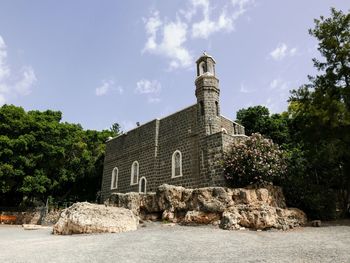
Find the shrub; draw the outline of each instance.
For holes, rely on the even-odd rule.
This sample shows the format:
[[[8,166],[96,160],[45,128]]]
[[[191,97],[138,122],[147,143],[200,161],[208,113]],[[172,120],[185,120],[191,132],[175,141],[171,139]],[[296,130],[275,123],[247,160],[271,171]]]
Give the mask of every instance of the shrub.
[[[264,138],[263,136],[258,133],[254,133],[245,140],[238,141],[233,144],[229,152],[224,155],[224,173],[227,180],[234,186],[239,187],[243,187],[254,184],[257,185],[261,185],[272,184],[276,178],[284,175],[287,167],[285,153],[281,150],[280,150],[278,145],[273,143],[272,140]]]

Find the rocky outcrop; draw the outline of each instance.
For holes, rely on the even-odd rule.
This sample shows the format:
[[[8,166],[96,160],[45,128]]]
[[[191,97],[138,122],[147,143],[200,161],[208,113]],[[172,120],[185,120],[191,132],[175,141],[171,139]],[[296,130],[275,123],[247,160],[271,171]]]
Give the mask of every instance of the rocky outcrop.
[[[295,227],[304,225],[306,222],[306,218],[305,213],[298,209],[293,208],[291,209],[284,209],[276,207],[261,205],[263,206],[242,206],[226,211],[222,214],[222,218],[220,224],[221,228],[230,230],[237,229],[244,227],[256,229],[267,229],[274,228],[278,229],[287,230]]]
[[[120,207],[107,207],[104,205],[91,204],[86,202],[82,203],[76,203],[67,209],[63,210],[58,221],[53,228],[53,233],[66,235],[67,234],[97,233],[107,232],[114,233],[137,230],[138,220],[131,210]]]
[[[41,225],[50,226],[51,226],[57,223],[63,210],[64,209],[59,209],[55,210],[52,210],[48,213],[42,218]]]
[[[224,229],[238,229],[242,227],[257,229],[264,229],[275,228],[284,230],[306,224],[306,214],[300,210],[292,208],[290,209],[286,208],[284,196],[281,188],[271,186],[267,188],[260,188],[256,189],[212,187],[193,189],[188,189],[178,186],[173,186],[164,184],[158,187],[156,193],[141,194],[135,193],[130,193],[124,194],[118,193],[112,194],[110,198],[106,201],[106,205],[111,206],[124,207],[132,210],[134,214],[142,219],[162,219],[171,222],[185,224],[218,224]]]

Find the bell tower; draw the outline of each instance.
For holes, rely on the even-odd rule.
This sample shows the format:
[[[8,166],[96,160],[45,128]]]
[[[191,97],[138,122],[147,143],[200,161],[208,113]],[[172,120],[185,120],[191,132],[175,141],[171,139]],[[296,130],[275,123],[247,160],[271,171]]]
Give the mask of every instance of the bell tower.
[[[220,124],[220,105],[219,96],[220,92],[219,85],[219,81],[216,77],[215,68],[215,61],[213,57],[204,52],[202,56],[196,61],[197,69],[197,76],[195,82],[196,89],[195,94],[197,98],[197,114],[201,128],[202,132],[206,135],[210,135],[221,131]]]

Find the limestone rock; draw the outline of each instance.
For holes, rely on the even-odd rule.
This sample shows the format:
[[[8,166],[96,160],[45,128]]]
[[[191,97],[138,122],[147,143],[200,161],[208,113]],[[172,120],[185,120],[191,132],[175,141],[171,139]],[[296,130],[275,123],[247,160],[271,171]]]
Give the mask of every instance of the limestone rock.
[[[239,222],[240,216],[238,213],[231,212],[225,211],[224,213],[223,211],[222,218],[220,223],[220,227],[224,229],[231,230],[235,230],[240,228]]]
[[[60,217],[60,213],[61,215],[62,210],[52,210],[42,218],[42,220],[41,224],[44,225],[53,225],[58,222],[58,221]]]
[[[118,193],[113,193],[110,197],[105,203],[106,205],[111,206],[123,207],[127,209],[130,209],[135,215],[139,215],[141,203],[141,195],[135,192],[131,192],[126,194]]]
[[[191,194],[188,190],[183,187],[177,186],[171,186],[166,184],[162,184],[164,185],[159,186],[156,194],[157,196],[159,208],[162,210],[172,210],[175,206],[178,210],[185,209],[186,207],[186,201],[190,198]]]
[[[288,209],[283,209],[281,214],[280,218],[284,220],[283,224],[289,226],[289,228],[292,228],[298,226],[302,226],[306,224],[307,222],[307,217],[305,213],[301,210],[296,208],[286,208]]]
[[[283,209],[265,205],[259,206],[243,206],[245,205],[239,207],[223,213],[220,226],[221,228],[231,230],[235,229],[239,229],[241,226],[254,229],[268,229],[273,228],[285,230],[296,227],[300,226],[305,225],[307,219],[305,213],[298,209],[293,208],[289,209]]]
[[[133,212],[127,209],[118,207],[107,207],[104,205],[91,204],[86,202],[82,203],[76,203],[62,212],[58,221],[54,226],[53,231],[54,234],[71,234],[94,233],[100,233],[104,232],[115,233],[137,230],[138,220],[134,215]]]
[[[212,224],[217,221],[220,220],[220,214],[214,213],[208,213],[200,211],[188,211],[185,216],[183,222],[183,223],[188,224],[194,223],[195,224]]]
[[[295,209],[287,209],[284,196],[281,188],[274,186],[268,186],[264,188],[256,188],[252,187],[248,189],[243,188],[209,187],[194,189],[187,189],[183,187],[164,184],[158,187],[156,193],[141,194],[135,193],[119,194],[114,194],[107,200],[106,204],[108,205],[127,208],[131,209],[135,215],[145,220],[161,218],[162,220],[175,223],[192,224],[211,224],[215,225],[219,224],[221,228],[228,229],[239,229],[243,227],[257,229],[264,229],[275,228],[284,230],[306,224],[306,215],[301,210]]]
[[[37,230],[41,228],[42,227],[41,225],[31,224],[23,224],[22,226],[24,230]]]
[[[171,222],[175,222],[178,220],[176,220],[174,212],[168,210],[164,210],[162,214],[162,220]]]

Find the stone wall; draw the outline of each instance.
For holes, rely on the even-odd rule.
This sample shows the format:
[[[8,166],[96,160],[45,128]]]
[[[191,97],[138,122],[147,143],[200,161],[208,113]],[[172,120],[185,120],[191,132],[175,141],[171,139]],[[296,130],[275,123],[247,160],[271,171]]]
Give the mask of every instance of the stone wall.
[[[205,137],[205,143],[207,151],[207,155],[206,158],[208,163],[204,170],[204,174],[206,174],[210,180],[210,186],[225,186],[226,184],[225,179],[223,175],[222,163],[221,163],[223,151],[222,144],[222,138],[223,134],[222,132],[218,132],[218,133]]]
[[[159,120],[154,120],[154,121],[147,123],[142,126],[132,130],[111,140],[106,143],[106,154],[105,158],[101,194],[103,199],[111,193],[109,192],[122,192],[139,191],[139,185],[131,185],[131,166],[134,161],[138,161],[139,165],[139,178],[144,175],[147,179],[153,174],[156,163],[156,134],[158,131]],[[111,190],[112,171],[114,167],[118,167],[118,188]]]
[[[199,141],[197,122],[197,104],[159,120],[152,121],[107,142],[102,187],[102,201],[112,192],[139,192],[139,185],[130,185],[131,175],[131,166],[134,161],[138,161],[139,165],[139,179],[144,176],[147,181],[147,191],[154,191],[156,187],[163,183],[168,183],[190,187],[202,185],[202,179],[199,172],[200,168]],[[182,170],[183,176],[175,178],[171,178],[172,154],[177,150],[181,151],[182,155]],[[118,188],[111,190],[111,185],[112,171],[114,167],[118,167]]]
[[[187,187],[191,187],[201,183],[201,179],[199,176],[199,155],[198,151],[199,143],[198,139],[197,112],[197,104],[176,113],[166,117],[160,120],[159,133],[159,140],[158,171],[157,176],[154,180],[153,186],[149,191],[154,191],[161,184],[166,183],[176,185],[181,185]],[[175,178],[171,178],[172,168],[172,155],[178,149],[182,155],[182,172],[183,176]]]
[[[245,134],[244,127],[241,125],[235,122],[234,122],[227,118],[223,116],[221,116],[221,127],[225,129],[226,130],[228,135],[243,135]]]

